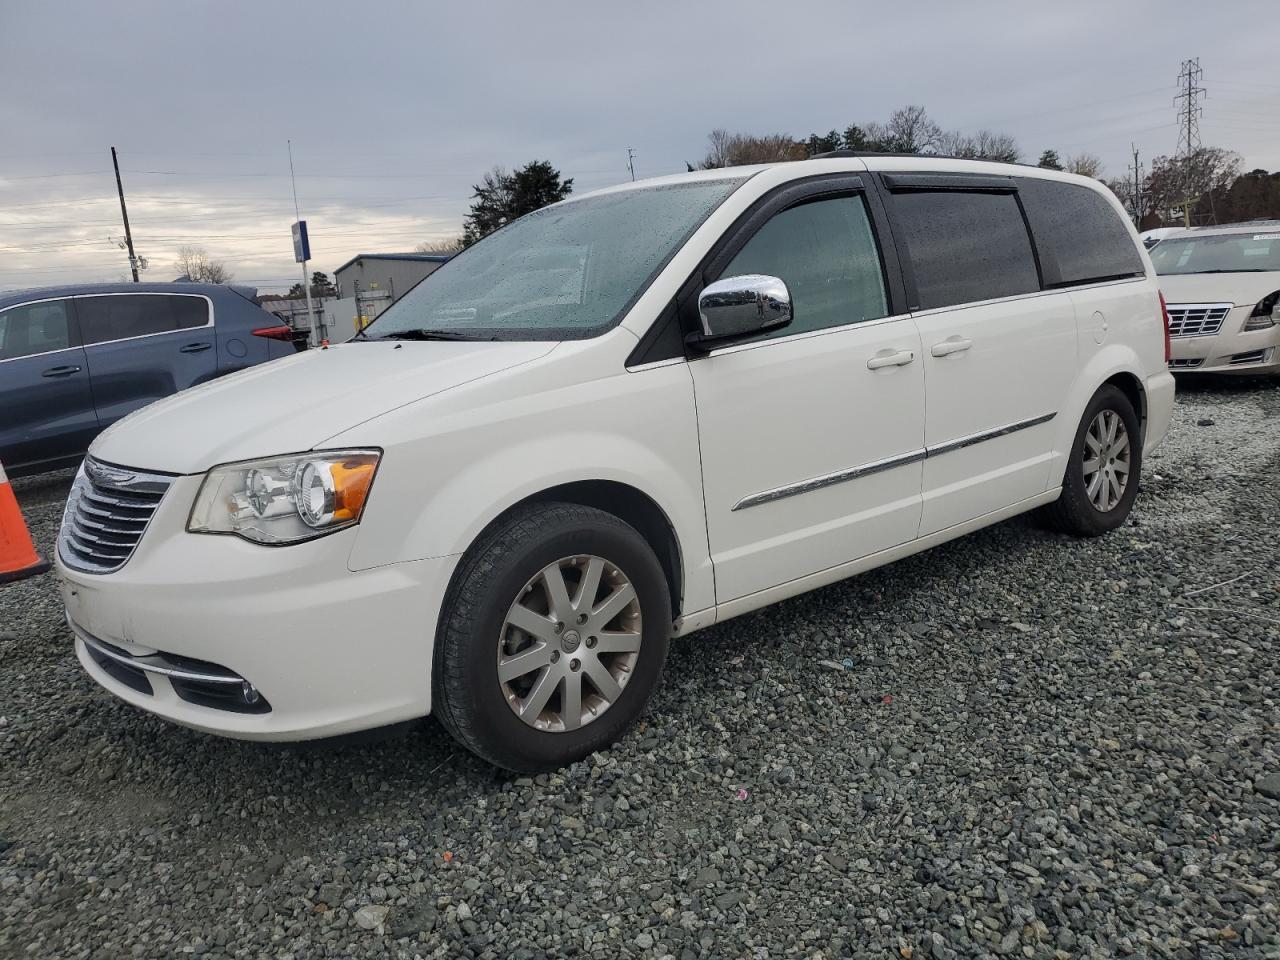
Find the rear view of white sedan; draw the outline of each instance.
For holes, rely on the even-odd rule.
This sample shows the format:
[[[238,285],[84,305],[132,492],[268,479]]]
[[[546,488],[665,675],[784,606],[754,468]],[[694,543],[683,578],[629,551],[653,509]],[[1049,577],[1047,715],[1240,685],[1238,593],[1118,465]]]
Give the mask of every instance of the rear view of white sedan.
[[[1143,455],[1165,435],[1174,401],[1161,304],[1150,262],[1116,200],[1094,180],[1035,168],[928,158],[834,156],[809,161],[709,171],[610,188],[550,206],[504,227],[442,266],[348,343],[287,358],[164,400],[115,425],[96,441],[68,499],[57,562],[80,663],[101,685],[132,704],[187,726],[244,739],[291,740],[338,735],[435,713],[460,743],[503,768],[544,771],[611,744],[640,714],[662,671],[669,640],[1032,510],[1074,535],[1100,536],[1124,523],[1138,493]]]

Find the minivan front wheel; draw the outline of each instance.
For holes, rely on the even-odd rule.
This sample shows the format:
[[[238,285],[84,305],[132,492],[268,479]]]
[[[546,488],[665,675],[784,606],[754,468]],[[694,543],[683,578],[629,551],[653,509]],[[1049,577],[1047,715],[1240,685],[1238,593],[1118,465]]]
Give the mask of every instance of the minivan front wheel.
[[[559,768],[612,743],[637,719],[660,675],[673,622],[666,578],[652,548],[634,528],[606,512],[576,504],[540,503],[516,509],[489,531],[463,559],[442,609],[434,660],[433,710],[458,741],[493,764],[520,772]]]
[[[1062,491],[1059,499],[1042,510],[1042,515],[1053,528],[1080,536],[1097,536],[1119,527],[1129,515],[1138,490],[1142,455],[1142,441],[1138,416],[1128,396],[1115,385],[1106,384],[1094,395],[1081,420],[1064,474]]]

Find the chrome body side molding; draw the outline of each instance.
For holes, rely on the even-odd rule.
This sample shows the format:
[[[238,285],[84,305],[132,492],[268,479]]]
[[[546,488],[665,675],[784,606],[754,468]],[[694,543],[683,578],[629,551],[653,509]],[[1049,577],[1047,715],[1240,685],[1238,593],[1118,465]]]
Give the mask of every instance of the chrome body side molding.
[[[945,454],[1049,422],[1056,417],[1056,411],[971,435],[954,439],[934,447],[930,447],[877,461],[834,473],[782,486],[744,497],[733,506],[732,512],[806,493]]]
[[[927,452],[930,457],[936,456],[957,450],[1036,426],[1053,420],[1056,416],[1056,411],[1047,414],[1027,419],[976,434],[951,440],[937,446],[929,448]]]
[[[873,474],[924,460],[927,454],[926,450],[922,449],[819,477],[802,481],[754,494],[744,498],[733,506],[734,511],[813,491]]]

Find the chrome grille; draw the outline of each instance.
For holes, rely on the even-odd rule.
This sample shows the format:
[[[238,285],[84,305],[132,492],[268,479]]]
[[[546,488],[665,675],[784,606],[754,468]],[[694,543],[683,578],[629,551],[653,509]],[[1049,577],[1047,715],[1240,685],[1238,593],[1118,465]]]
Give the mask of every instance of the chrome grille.
[[[1236,365],[1260,363],[1264,362],[1267,358],[1268,351],[1264,349],[1232,355],[1229,362],[1230,365]]]
[[[1193,369],[1201,366],[1205,361],[1201,358],[1193,358],[1191,359],[1171,359],[1168,366],[1172,369]]]
[[[1203,304],[1167,304],[1169,319],[1169,333],[1171,338],[1184,338],[1216,335],[1233,306],[1229,303]]]
[[[59,556],[68,567],[87,573],[104,574],[120,569],[129,559],[173,480],[172,476],[116,467],[87,457],[76,478],[67,501],[58,541]]]

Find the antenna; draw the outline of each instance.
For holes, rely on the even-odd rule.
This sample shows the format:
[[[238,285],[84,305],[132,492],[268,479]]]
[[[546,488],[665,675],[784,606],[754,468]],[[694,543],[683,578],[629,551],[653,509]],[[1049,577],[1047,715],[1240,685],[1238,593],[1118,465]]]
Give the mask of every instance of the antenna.
[[[628,165],[632,182],[635,182],[635,177],[634,160],[635,152],[633,148],[629,147],[627,149]]]
[[[287,139],[287,145],[290,169],[292,192],[293,201],[295,208],[295,220],[301,220],[299,211],[296,187],[296,179],[292,155],[291,143],[291,139]]]

